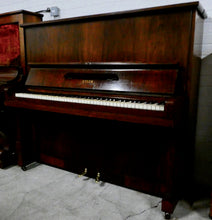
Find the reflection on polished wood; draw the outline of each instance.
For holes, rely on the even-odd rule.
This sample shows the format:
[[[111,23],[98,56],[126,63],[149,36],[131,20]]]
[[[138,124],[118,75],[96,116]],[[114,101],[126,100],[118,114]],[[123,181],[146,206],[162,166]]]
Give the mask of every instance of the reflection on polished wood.
[[[16,112],[18,125],[17,142],[18,162],[21,167],[35,159],[36,160],[80,174],[86,168],[90,171],[87,175],[99,181],[101,170],[101,180],[110,182],[162,197],[162,209],[166,214],[167,219],[174,210],[177,201],[188,188],[191,172],[192,156],[196,115],[196,105],[198,90],[199,59],[197,55],[199,51],[194,50],[195,39],[201,39],[202,33],[202,20],[204,16],[198,2],[131,11],[51,21],[22,25],[26,39],[27,71],[28,75],[22,86],[13,90],[8,90],[5,104]]]

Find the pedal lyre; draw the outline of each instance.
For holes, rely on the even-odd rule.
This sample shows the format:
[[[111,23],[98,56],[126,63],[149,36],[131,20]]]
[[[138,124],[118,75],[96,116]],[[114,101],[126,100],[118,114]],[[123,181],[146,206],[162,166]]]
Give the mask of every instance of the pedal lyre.
[[[100,172],[98,172],[96,178],[95,182],[98,183],[100,180]]]
[[[83,176],[87,174],[87,168],[85,168],[83,172],[83,173],[78,175],[79,177]]]

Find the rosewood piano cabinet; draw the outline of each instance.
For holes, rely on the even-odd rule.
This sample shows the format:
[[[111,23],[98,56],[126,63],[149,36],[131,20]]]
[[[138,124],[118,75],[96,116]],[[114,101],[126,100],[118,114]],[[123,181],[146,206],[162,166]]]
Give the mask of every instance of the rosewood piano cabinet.
[[[37,22],[42,20],[42,15],[24,10],[19,10],[21,11],[16,11],[0,14],[0,168],[10,165],[11,163],[15,163],[15,137],[15,115],[11,112],[5,111],[4,102],[4,90],[7,88],[16,86],[21,76],[25,74],[25,52],[24,33],[22,28],[20,28],[20,24],[32,22]]]
[[[167,219],[172,214],[177,201],[187,190],[191,182],[194,138],[200,59],[202,33],[205,14],[198,2],[189,3],[129,11],[26,24],[21,25],[25,34],[26,66],[27,77],[23,84],[16,89],[9,89],[6,94],[5,106],[16,113],[18,128],[16,140],[16,149],[18,157],[18,164],[24,168],[34,160],[77,173],[82,173],[99,181],[105,181],[162,197],[162,209]]]

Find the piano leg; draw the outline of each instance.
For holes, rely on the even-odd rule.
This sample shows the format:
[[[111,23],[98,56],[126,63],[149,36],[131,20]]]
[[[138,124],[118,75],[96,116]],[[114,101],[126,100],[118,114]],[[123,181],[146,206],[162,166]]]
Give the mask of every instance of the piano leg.
[[[30,121],[29,116],[27,111],[22,113],[17,111],[16,114],[16,139],[15,144],[17,156],[17,162],[18,164],[22,169],[24,171],[34,166],[37,157],[35,149],[34,129],[33,125]]]
[[[21,135],[21,131],[20,127],[21,127],[20,121],[20,117],[16,117],[16,126],[17,130],[16,137],[16,146],[17,158],[17,162],[19,166],[23,168],[24,166],[23,158],[22,153],[22,148]]]
[[[4,168],[10,165],[15,164],[15,153],[12,151],[7,143],[5,145],[4,141],[5,143],[5,137],[4,133],[0,131],[0,168]]]
[[[0,168],[4,168],[8,166],[12,165],[16,163],[16,157],[14,147],[14,142],[13,144],[14,138],[14,134],[12,126],[12,123],[15,121],[12,121],[8,114],[2,110],[1,109],[0,116]]]
[[[162,207],[161,209],[164,213],[165,211],[165,219],[169,219],[171,218],[171,214],[172,214],[178,201],[176,200],[172,200],[164,199],[163,197],[162,202]]]

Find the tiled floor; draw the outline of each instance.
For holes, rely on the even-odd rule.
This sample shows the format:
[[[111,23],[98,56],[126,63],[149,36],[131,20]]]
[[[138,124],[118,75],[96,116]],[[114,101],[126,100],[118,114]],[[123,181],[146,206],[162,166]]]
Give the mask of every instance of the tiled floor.
[[[101,182],[97,184],[94,180],[86,177],[79,177],[75,174],[45,165],[40,165],[24,172],[18,166],[14,166],[7,169],[0,169],[0,220],[161,220],[165,218],[161,210],[161,198],[159,198],[110,184]],[[209,200],[195,202],[192,208],[184,201],[179,202],[171,219],[188,220],[199,220],[208,219],[209,207]]]

